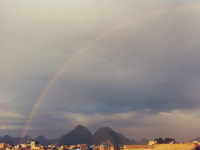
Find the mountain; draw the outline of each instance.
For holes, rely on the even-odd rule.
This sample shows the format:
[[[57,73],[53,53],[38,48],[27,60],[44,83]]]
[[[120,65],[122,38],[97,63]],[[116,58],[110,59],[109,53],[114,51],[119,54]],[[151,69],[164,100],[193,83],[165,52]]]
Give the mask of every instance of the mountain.
[[[150,140],[144,139],[140,141],[139,141],[137,145],[148,145],[149,141]]]
[[[135,141],[133,138],[131,141],[130,139],[131,145],[138,145],[138,141]]]
[[[65,135],[63,135],[59,138],[57,139],[53,139],[49,140],[44,137],[44,136],[41,135],[37,137],[33,140],[35,141],[37,141],[42,145],[49,145],[59,143],[60,141]]]
[[[63,137],[59,144],[62,145],[66,145],[83,144],[89,144],[87,145],[93,144],[97,145],[102,143],[107,144],[114,145],[112,144],[127,145],[132,145],[132,144],[131,140],[127,139],[123,134],[115,132],[115,131],[108,127],[103,127],[99,129],[95,132],[94,137],[87,128],[83,126],[79,125],[76,127],[66,135]]]
[[[62,145],[66,145],[68,146],[76,144],[87,144],[89,145],[93,137],[93,136],[87,128],[83,126],[79,125],[76,127],[66,135],[62,138],[59,144]]]
[[[4,135],[6,136],[1,137],[1,141],[5,141],[3,140],[7,141],[5,140],[10,141],[14,144],[12,145],[17,145],[19,143],[20,139],[20,137],[17,137],[15,138],[8,135]]]
[[[98,129],[94,135],[94,137],[92,141],[93,144],[95,144],[108,143],[106,142],[113,144],[117,144],[122,145],[124,144],[123,140],[127,142],[126,138],[121,134],[119,136],[118,133],[112,130],[111,128],[107,127],[103,127],[99,129]]]
[[[122,134],[120,133],[118,133],[118,135],[122,141],[124,145],[132,145],[132,142]]]
[[[63,138],[65,135],[62,135],[61,137],[56,140],[60,142]]]
[[[28,135],[25,136],[21,138],[19,137],[12,137],[8,135],[4,135],[6,136],[0,137],[0,144],[2,140],[4,143],[16,145],[20,143],[20,142],[23,143],[27,143],[27,141],[40,141],[38,142],[42,145],[48,145],[55,144],[56,142],[60,143],[59,142],[64,136],[63,134],[60,138],[56,139],[53,139],[49,140],[45,138],[45,137],[41,135],[37,137],[34,139],[33,139]]]
[[[14,145],[14,144],[11,140],[7,139],[1,139],[0,143],[11,144],[9,145]]]
[[[36,141],[37,141],[42,145],[48,145],[55,144],[56,143],[56,139],[54,140],[55,139],[49,140],[48,140],[43,136],[41,135],[37,137],[33,140]]]
[[[27,135],[22,138],[18,137],[14,138],[7,135],[0,137],[0,141],[4,140],[6,142],[11,144],[16,145],[21,142],[22,143],[27,143],[27,141],[37,141],[42,145],[58,144],[61,145],[68,145],[68,146],[76,144],[85,144],[89,145],[96,144],[94,145],[103,144],[107,144],[111,145],[115,144],[122,145],[147,145],[149,141],[146,139],[144,139],[139,142],[138,142],[133,139],[131,140],[125,137],[123,134],[115,132],[115,131],[108,127],[103,127],[97,130],[93,136],[90,131],[85,127],[80,125],[79,125],[76,127],[66,135],[62,135],[61,137],[57,139],[53,139],[49,140],[45,138],[45,137],[41,135],[37,137],[34,139]],[[196,140],[195,138],[193,141]]]

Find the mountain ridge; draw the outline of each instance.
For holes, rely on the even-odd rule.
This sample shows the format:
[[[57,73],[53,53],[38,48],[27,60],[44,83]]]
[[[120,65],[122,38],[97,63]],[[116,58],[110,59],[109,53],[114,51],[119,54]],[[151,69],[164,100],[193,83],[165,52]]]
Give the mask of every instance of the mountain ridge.
[[[100,144],[104,143],[111,144],[118,144],[122,145],[127,144],[131,145],[132,143],[131,141],[122,134],[114,131],[114,130],[109,127],[105,127],[99,128],[92,136],[92,134],[85,126],[79,125],[65,135],[62,135],[60,138],[48,140],[42,135],[37,136],[36,138],[32,138],[28,135],[27,135],[23,137],[22,138],[18,137],[15,138],[8,135],[6,135],[2,137],[0,137],[0,141],[1,140],[7,139],[7,143],[9,143],[13,142],[14,145],[16,145],[20,143],[27,143],[27,141],[40,141],[38,142],[42,145],[49,145],[54,144],[56,143],[60,145],[64,144],[66,145],[81,144],[85,144],[89,145],[94,144]]]
[[[42,135],[40,135],[33,139],[28,135],[25,136],[21,138],[22,137],[12,137],[8,135],[0,136],[0,143],[2,142],[16,145],[20,143],[27,143],[28,139],[30,141],[39,141],[41,145],[49,145],[54,144],[56,143],[60,145],[65,144],[65,145],[80,144],[89,144],[87,145],[96,144],[103,144],[103,143],[107,144],[132,145],[147,145],[149,141],[150,140],[145,139],[145,138],[139,141],[135,141],[134,139],[129,139],[125,137],[122,133],[114,131],[114,130],[109,127],[103,127],[98,129],[94,134],[94,136],[85,126],[79,125],[72,130],[66,134],[56,139],[50,139],[52,140],[47,139]],[[198,137],[189,141],[189,142],[196,141],[200,141],[200,137]]]
[[[20,143],[27,143],[27,141],[38,141],[41,143],[39,144],[45,145],[56,144],[54,143],[58,141],[64,136],[63,134],[60,138],[54,139],[49,140],[47,139],[42,135],[40,135],[33,139],[28,135],[26,135],[23,137],[12,137],[8,135],[4,135],[2,138],[0,135],[0,143],[4,143],[14,145],[16,145]]]

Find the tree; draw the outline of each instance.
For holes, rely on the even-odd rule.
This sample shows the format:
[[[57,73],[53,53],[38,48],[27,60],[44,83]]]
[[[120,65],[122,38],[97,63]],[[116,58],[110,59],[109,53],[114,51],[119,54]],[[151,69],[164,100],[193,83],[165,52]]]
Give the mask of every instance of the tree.
[[[157,141],[157,144],[163,144],[163,140],[164,141],[162,138],[158,138],[153,141]]]

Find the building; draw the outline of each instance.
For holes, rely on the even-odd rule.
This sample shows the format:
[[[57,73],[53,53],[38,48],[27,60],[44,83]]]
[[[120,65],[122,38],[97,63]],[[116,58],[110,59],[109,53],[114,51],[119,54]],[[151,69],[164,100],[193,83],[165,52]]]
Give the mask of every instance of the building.
[[[7,144],[3,143],[0,143],[0,148],[6,148]]]
[[[69,150],[73,150],[74,147],[76,147],[76,145],[71,145],[69,148]]]
[[[147,145],[153,145],[157,144],[157,141],[149,141],[149,144]]]
[[[31,142],[31,150],[41,150],[39,142],[38,142],[34,141],[36,142]]]
[[[178,143],[180,144],[176,143],[176,144],[171,143],[169,144],[163,144],[147,145],[124,145],[124,150],[195,150],[197,147],[197,145],[193,143]]]
[[[110,150],[111,147],[105,144],[100,144],[100,150]]]

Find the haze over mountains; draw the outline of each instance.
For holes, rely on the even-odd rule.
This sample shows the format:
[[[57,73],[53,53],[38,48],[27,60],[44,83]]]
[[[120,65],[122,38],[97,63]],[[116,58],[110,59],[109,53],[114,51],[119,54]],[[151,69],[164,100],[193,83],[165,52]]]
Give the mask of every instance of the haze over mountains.
[[[92,134],[86,127],[79,125],[67,134],[66,135],[62,135],[60,138],[54,139],[49,140],[45,138],[45,137],[41,135],[37,137],[34,139],[27,135],[22,138],[18,137],[12,137],[8,135],[6,135],[2,137],[0,135],[0,144],[1,142],[13,145],[16,145],[22,141],[22,143],[27,143],[27,141],[39,141],[40,144],[43,145],[57,144],[62,145],[68,145],[68,146],[76,144],[84,144],[91,145],[95,144],[96,145],[104,143],[105,144],[110,144],[129,145],[147,145],[149,141],[150,140],[144,139],[138,142],[133,139],[131,140],[125,137],[123,134],[116,132],[110,128],[109,127],[105,127],[99,128],[92,136]],[[200,137],[197,138],[190,141],[200,140]]]

